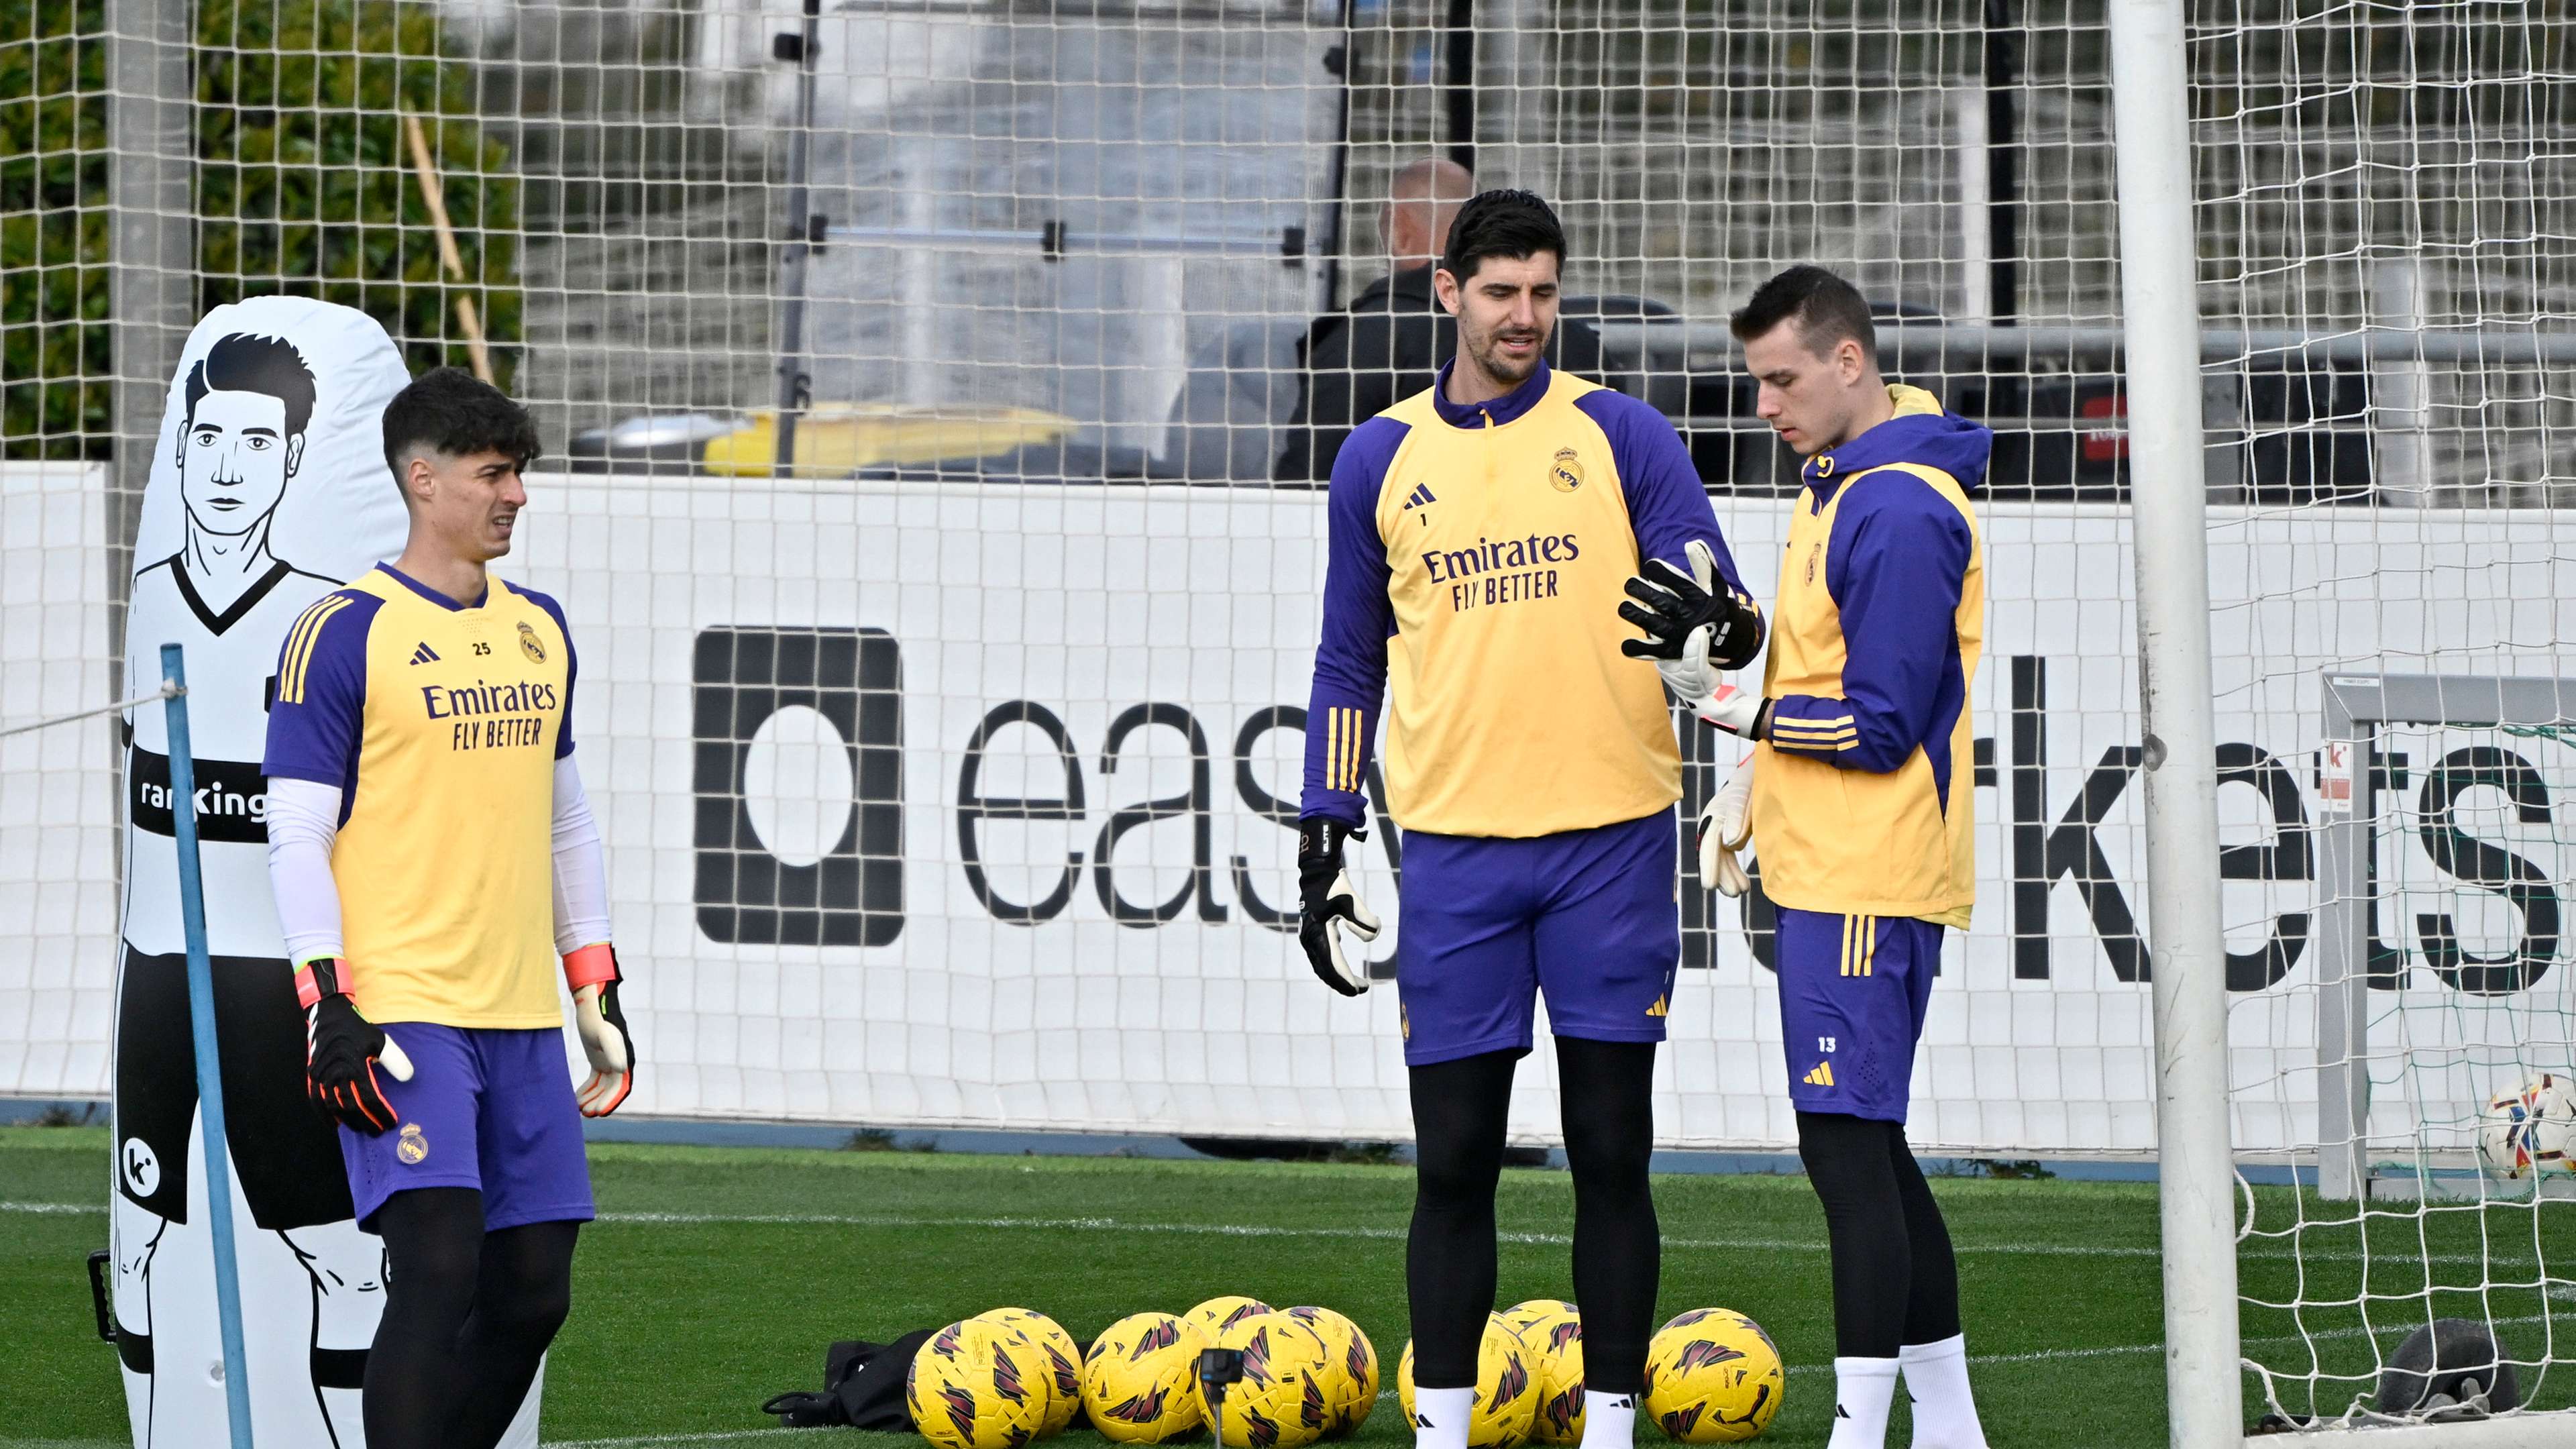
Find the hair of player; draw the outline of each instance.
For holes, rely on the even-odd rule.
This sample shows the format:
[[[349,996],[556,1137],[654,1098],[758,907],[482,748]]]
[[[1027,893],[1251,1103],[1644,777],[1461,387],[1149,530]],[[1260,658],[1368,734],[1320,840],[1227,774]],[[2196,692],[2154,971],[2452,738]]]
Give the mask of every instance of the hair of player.
[[[1543,251],[1555,254],[1561,272],[1568,259],[1565,232],[1551,208],[1537,194],[1521,189],[1496,189],[1478,193],[1463,204],[1453,222],[1439,266],[1462,284],[1471,279],[1483,260],[1490,258],[1526,260]]]
[[[1875,328],[1868,303],[1851,283],[1823,267],[1803,264],[1786,269],[1763,283],[1730,319],[1730,331],[1742,343],[1765,335],[1784,320],[1794,319],[1799,338],[1813,355],[1824,358],[1845,339],[1858,342],[1864,358],[1874,369],[1878,363]]]
[[[287,339],[243,333],[228,335],[217,340],[190,371],[185,390],[186,426],[193,426],[195,408],[203,397],[213,391],[257,392],[279,398],[284,406],[285,431],[291,436],[304,433],[314,409],[317,385],[299,351]]]
[[[454,458],[495,451],[509,457],[523,470],[541,454],[537,432],[528,412],[496,387],[457,367],[439,367],[419,376],[397,393],[384,409],[382,425],[386,462],[408,499],[406,463],[424,451]]]

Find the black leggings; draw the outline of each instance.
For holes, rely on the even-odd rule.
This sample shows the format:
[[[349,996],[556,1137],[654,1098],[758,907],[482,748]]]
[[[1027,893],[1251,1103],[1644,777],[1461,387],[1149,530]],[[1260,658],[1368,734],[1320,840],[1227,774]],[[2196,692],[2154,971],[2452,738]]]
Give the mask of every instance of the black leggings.
[[[1902,1345],[1938,1342],[1959,1333],[1958,1281],[1952,1245],[1943,1218],[1904,1137],[1902,1125],[1842,1114],[1797,1113],[1800,1154],[1825,1213],[1830,1245],[1838,1357],[1895,1358]]]
[[[396,1193],[375,1216],[387,1255],[386,1302],[367,1365],[362,1404],[369,1449],[492,1449],[514,1418],[551,1340],[569,1312],[571,1263],[579,1224],[549,1221],[486,1233],[480,1192],[465,1188],[427,1188]]]
[[[1582,1310],[1587,1387],[1595,1392],[1629,1395],[1640,1391],[1660,1265],[1659,1234],[1648,1175],[1653,1128],[1650,1094],[1654,1044],[1593,1041],[1559,1036],[1557,1042],[1564,1130],[1576,1201],[1572,1281]],[[1494,1306],[1496,1279],[1495,1195],[1503,1153],[1509,1093],[1517,1052],[1496,1052],[1410,1070],[1417,1139],[1417,1200],[1409,1235],[1407,1272],[1419,1386],[1435,1388],[1473,1387],[1484,1321]]]

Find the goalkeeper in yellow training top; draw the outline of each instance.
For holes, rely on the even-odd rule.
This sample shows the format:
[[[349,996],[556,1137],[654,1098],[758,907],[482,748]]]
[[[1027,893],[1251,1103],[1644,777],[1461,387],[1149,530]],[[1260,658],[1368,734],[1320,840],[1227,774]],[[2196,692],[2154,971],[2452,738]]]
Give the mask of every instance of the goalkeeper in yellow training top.
[[[1666,1035],[1680,948],[1675,869],[1681,761],[1659,671],[1703,694],[1760,648],[1761,615],[1743,590],[1707,497],[1676,429],[1650,406],[1548,365],[1568,239],[1546,203],[1528,191],[1492,190],[1469,200],[1454,219],[1434,283],[1456,321],[1457,349],[1430,387],[1361,424],[1338,453],[1327,497],[1328,562],[1310,705],[1300,833],[1301,942],[1318,977],[1345,995],[1368,988],[1367,963],[1341,942],[1372,940],[1379,926],[1344,872],[1345,842],[1361,835],[1379,719],[1387,720],[1383,805],[1404,834],[1396,980],[1417,1143],[1417,1193],[1406,1262],[1415,1351],[1415,1449],[1467,1449],[1482,1337],[1497,1285],[1495,1200],[1516,1061],[1532,1049],[1540,997],[1554,1037],[1576,1220],[1572,1262],[1586,1371],[1581,1442],[1590,1449],[1630,1449],[1653,1319],[1661,1246],[1649,1180],[1654,1052]],[[1608,616],[1639,569],[1658,583],[1655,639],[1623,638]]]
[[[266,744],[271,880],[308,1025],[308,1093],[336,1120],[358,1222],[386,1242],[388,1296],[364,1374],[363,1417],[370,1449],[488,1449],[508,1428],[565,1313],[577,1224],[594,1216],[579,1117],[611,1112],[629,1091],[635,1059],[617,998],[599,835],[574,766],[568,721],[577,665],[561,610],[551,598],[489,576],[485,565],[508,552],[537,440],[527,413],[496,389],[452,368],[417,378],[384,411],[386,457],[409,511],[405,552],[308,607],[284,640]],[[565,1059],[556,977],[559,956],[592,1073],[577,1095]]]
[[[1730,321],[1759,389],[1757,412],[1804,462],[1774,610],[1762,690],[1676,688],[1704,720],[1756,744],[1702,815],[1701,877],[1729,897],[1750,886],[1734,855],[1752,840],[1777,917],[1776,964],[1789,1083],[1803,1161],[1827,1216],[1835,1307],[1837,1404],[1829,1449],[1881,1449],[1899,1374],[1911,1395],[1913,1449],[1985,1449],[1968,1375],[1954,1254],[1945,1223],[1904,1135],[1910,1080],[1945,930],[1967,928],[1975,894],[1970,688],[1981,656],[1985,589],[1981,537],[1972,497],[1983,485],[1993,434],[1944,410],[1927,391],[1883,381],[1869,307],[1852,285],[1822,268],[1800,265],[1767,280]]]

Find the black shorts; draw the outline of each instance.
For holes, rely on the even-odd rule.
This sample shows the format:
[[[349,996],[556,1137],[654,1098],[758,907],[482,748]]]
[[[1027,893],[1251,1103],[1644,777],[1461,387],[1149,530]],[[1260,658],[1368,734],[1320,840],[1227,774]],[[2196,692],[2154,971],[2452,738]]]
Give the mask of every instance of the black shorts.
[[[278,1230],[351,1220],[354,1213],[335,1125],[308,1100],[305,1082],[306,1032],[288,961],[218,956],[211,959],[218,1046],[231,1164],[257,1227]],[[185,955],[150,956],[127,948],[119,993],[115,1058],[116,1179],[122,1195],[152,1213],[177,1223],[187,1221],[186,1151],[198,1102]]]

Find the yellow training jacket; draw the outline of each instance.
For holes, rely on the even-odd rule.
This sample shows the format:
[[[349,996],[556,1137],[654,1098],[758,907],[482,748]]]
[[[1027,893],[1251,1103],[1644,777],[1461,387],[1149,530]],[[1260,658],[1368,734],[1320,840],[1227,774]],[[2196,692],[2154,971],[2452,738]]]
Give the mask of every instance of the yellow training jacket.
[[[1974,906],[1972,725],[1965,701],[1981,654],[1985,600],[1981,533],[1968,495],[1981,485],[1993,438],[1987,429],[1944,414],[1929,392],[1897,386],[1897,416],[1807,463],[1774,605],[1764,687],[1770,706],[1754,779],[1751,826],[1765,892],[1779,906],[1835,914],[1914,917],[1964,929]]]

